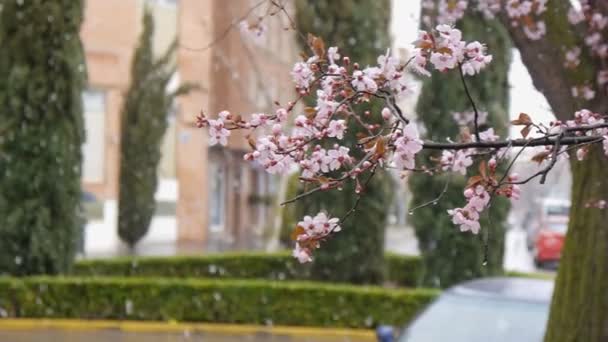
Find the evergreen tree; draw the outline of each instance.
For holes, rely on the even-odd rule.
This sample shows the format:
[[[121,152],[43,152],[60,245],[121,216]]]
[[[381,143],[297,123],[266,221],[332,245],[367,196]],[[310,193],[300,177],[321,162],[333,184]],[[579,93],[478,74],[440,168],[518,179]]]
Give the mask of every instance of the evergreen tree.
[[[172,61],[177,44],[173,43],[159,59],[155,60],[153,53],[153,44],[154,24],[152,14],[146,10],[143,19],[143,31],[140,38],[140,42],[133,59],[131,74],[131,82],[122,111],[119,207],[118,228],[119,236],[132,250],[137,242],[147,233],[156,205],[154,197],[157,185],[157,170],[161,155],[160,146],[167,127],[167,116],[175,97],[188,92],[193,85],[183,85],[173,92],[167,94],[167,86],[175,72],[175,67]]]
[[[502,261],[504,246],[505,223],[509,209],[509,201],[499,198],[493,201],[490,208],[481,220],[482,230],[479,236],[460,232],[452,222],[446,210],[462,206],[464,202],[463,190],[466,185],[466,178],[456,174],[431,176],[415,172],[410,178],[409,182],[413,197],[411,204],[412,208],[433,200],[443,191],[447,181],[451,183],[437,204],[423,207],[414,211],[410,217],[418,240],[424,263],[424,270],[421,282],[425,285],[445,287],[464,280],[486,275],[499,274],[502,270]],[[509,91],[508,82],[508,71],[511,60],[511,43],[506,31],[497,21],[486,21],[479,14],[469,13],[457,25],[467,39],[484,41],[494,58],[491,66],[475,77],[467,77],[466,81],[478,108],[488,112],[488,124],[496,129],[500,136],[507,136]],[[425,79],[416,109],[420,121],[427,130],[426,137],[430,140],[439,141],[448,137],[456,138],[460,129],[456,121],[452,119],[452,112],[472,111],[472,107],[464,91],[461,79],[457,72],[446,74],[435,72],[432,78]],[[477,167],[471,167],[472,172],[476,172]],[[424,156],[428,158],[429,154],[425,151]],[[488,127],[481,125],[481,130]],[[435,157],[441,156],[435,152]]]
[[[28,1],[3,1],[0,6],[0,223],[0,272],[18,275],[63,273],[68,270],[72,262],[83,221],[80,215],[81,181],[81,146],[84,140],[84,133],[81,98],[86,76],[83,51],[79,35],[83,14],[83,2],[76,0],[32,0]]]
[[[390,189],[391,179],[389,175],[379,172],[372,179],[356,211],[342,226],[343,230],[336,236],[325,242],[320,250],[315,251],[315,258],[311,271],[313,278],[360,283],[377,283],[382,281],[384,266],[384,241],[387,210],[391,202]],[[374,1],[336,0],[309,1],[300,0],[296,2],[296,19],[299,30],[322,37],[328,46],[340,46],[342,55],[348,55],[353,62],[357,62],[362,66],[375,64],[377,56],[384,53],[386,48],[390,46],[389,32],[390,12],[390,0]],[[353,206],[356,200],[354,184],[348,182],[342,190],[314,194],[294,204],[292,222],[306,214],[313,214],[323,209],[337,216],[341,216]],[[356,142],[356,134],[362,130],[356,123],[350,122],[344,141]],[[374,101],[370,104],[361,105],[357,110],[369,110],[379,119],[382,102]],[[289,225],[283,231],[292,230],[296,225]],[[302,45],[302,50],[307,51],[306,46]],[[315,105],[309,101],[309,105]]]

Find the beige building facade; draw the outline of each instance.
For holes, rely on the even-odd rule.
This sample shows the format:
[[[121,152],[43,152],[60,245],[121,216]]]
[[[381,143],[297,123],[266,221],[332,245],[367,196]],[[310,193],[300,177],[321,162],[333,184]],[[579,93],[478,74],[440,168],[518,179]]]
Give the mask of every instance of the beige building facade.
[[[87,141],[84,147],[83,187],[101,202],[116,204],[118,196],[118,174],[120,158],[120,111],[129,82],[131,60],[141,31],[141,18],[146,5],[152,10],[155,18],[155,51],[160,55],[176,37],[180,46],[176,54],[177,72],[171,86],[186,82],[198,83],[199,89],[177,100],[172,113],[168,113],[169,126],[163,146],[163,155],[159,171],[162,180],[176,183],[173,203],[160,206],[173,212],[175,219],[175,243],[189,246],[199,251],[254,247],[272,221],[277,181],[242,158],[248,147],[242,134],[233,134],[227,148],[209,148],[206,133],[194,125],[196,115],[202,110],[212,116],[224,109],[245,116],[249,113],[274,111],[274,101],[287,102],[293,95],[289,72],[297,54],[294,31],[284,29],[290,26],[284,15],[265,16],[268,10],[267,5],[254,7],[258,2],[246,0],[87,0],[85,19],[81,33],[86,53],[89,87],[84,95]],[[247,20],[253,21],[262,16],[266,32],[260,40],[248,39],[239,30],[239,23],[249,13]]]

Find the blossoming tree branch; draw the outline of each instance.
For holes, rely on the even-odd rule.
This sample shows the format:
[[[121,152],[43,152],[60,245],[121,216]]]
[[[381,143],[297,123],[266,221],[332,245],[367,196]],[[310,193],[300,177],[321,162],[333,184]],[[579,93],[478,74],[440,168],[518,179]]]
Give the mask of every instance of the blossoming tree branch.
[[[471,175],[463,192],[466,205],[448,210],[453,222],[462,231],[477,234],[480,230],[479,216],[491,205],[492,197],[501,196],[516,200],[520,195],[520,185],[538,178],[542,184],[559,158],[567,158],[571,151],[579,159],[584,159],[592,145],[601,145],[608,156],[608,124],[606,115],[582,109],[573,114],[572,120],[543,123],[534,121],[529,114],[522,113],[511,124],[521,127],[521,138],[513,139],[497,136],[492,128],[479,130],[485,114],[479,110],[467,87],[466,78],[475,76],[491,65],[492,57],[481,42],[465,42],[460,31],[449,24],[461,18],[470,4],[464,0],[456,1],[439,1],[437,25],[433,31],[421,31],[416,41],[413,57],[403,62],[389,52],[377,58],[377,65],[363,66],[341,54],[339,47],[326,48],[322,38],[311,35],[307,37],[310,53],[294,65],[291,73],[298,96],[290,103],[278,104],[275,112],[244,115],[223,111],[211,118],[202,113],[197,118],[197,125],[208,129],[211,144],[225,145],[232,130],[246,130],[251,151],[243,158],[263,166],[270,174],[285,174],[298,169],[300,181],[308,184],[308,190],[282,204],[288,204],[316,192],[341,190],[345,182],[354,182],[357,200],[363,196],[371,178],[380,170],[395,169],[405,172],[424,172],[430,175],[446,172]],[[399,99],[410,94],[405,72],[411,71],[419,75],[431,77],[430,69],[459,73],[463,87],[472,107],[471,114],[458,113],[456,119],[464,125],[457,141],[446,137],[445,141],[425,141],[420,138],[416,125],[397,105]],[[298,223],[291,235],[295,243],[293,254],[300,262],[309,262],[322,242],[341,230],[341,223],[356,211],[358,201],[345,213],[311,213]],[[520,26],[530,41],[540,39],[546,32],[545,24],[537,18],[546,10],[546,0],[477,0],[475,8],[490,18],[504,11],[515,26]],[[608,18],[598,13],[592,13],[593,7],[584,4],[582,11],[574,11],[568,15],[573,24],[587,22],[588,34],[586,42],[596,56],[608,57],[608,45],[601,33],[608,24]],[[539,165],[538,172],[520,177],[511,168],[525,149],[533,147],[541,148],[533,158]],[[363,130],[355,144],[343,144],[344,132],[353,123]],[[574,47],[565,52],[565,68],[576,68],[579,64],[580,48]],[[381,100],[385,105],[380,114],[358,110],[356,105],[374,100]],[[596,95],[589,83],[572,87],[572,94],[590,100]],[[261,19],[253,23],[241,23],[241,29],[257,37],[263,32]],[[440,158],[424,160],[419,153],[424,149],[441,151]],[[317,102],[315,107],[297,106],[305,96],[313,96]],[[601,71],[596,82],[601,86],[608,84],[608,71]],[[432,1],[423,1],[423,7],[429,9],[436,4]],[[499,173],[497,165],[506,164],[506,171]],[[380,123],[372,118],[379,116],[383,119]],[[431,22],[431,18],[423,17],[423,21]],[[605,202],[596,205],[604,208]],[[475,164],[477,169],[469,170]]]

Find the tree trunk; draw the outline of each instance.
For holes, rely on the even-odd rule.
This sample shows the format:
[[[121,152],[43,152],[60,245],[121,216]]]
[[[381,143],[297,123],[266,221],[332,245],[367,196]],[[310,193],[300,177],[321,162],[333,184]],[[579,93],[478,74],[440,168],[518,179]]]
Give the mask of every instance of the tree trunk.
[[[600,147],[595,147],[588,156],[587,161],[579,162],[573,159],[571,168],[573,174],[572,205],[568,232],[557,278],[555,282],[555,289],[545,342],[578,341],[594,342],[608,340],[608,209],[586,208],[588,202],[604,199],[608,191],[608,184],[605,180],[608,163]]]

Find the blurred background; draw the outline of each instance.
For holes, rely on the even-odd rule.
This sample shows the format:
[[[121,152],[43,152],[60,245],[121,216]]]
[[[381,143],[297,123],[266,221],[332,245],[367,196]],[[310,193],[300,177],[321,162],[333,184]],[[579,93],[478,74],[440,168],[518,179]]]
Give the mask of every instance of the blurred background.
[[[283,223],[277,202],[286,195],[286,182],[241,159],[249,148],[245,139],[237,134],[224,149],[209,148],[203,133],[193,126],[196,114],[202,109],[211,114],[227,108],[235,112],[269,112],[277,101],[284,103],[293,97],[289,73],[301,50],[296,33],[285,29],[290,25],[286,17],[277,15],[264,20],[265,32],[256,42],[244,37],[236,27],[223,35],[227,24],[242,17],[255,3],[241,0],[217,7],[213,1],[136,1],[88,0],[81,33],[89,76],[87,89],[83,93],[85,125],[87,136],[83,149],[83,184],[87,223],[84,230],[84,243],[79,252],[84,257],[106,257],[130,253],[117,233],[118,221],[121,104],[129,85],[129,70],[142,28],[141,18],[145,7],[149,7],[156,26],[152,38],[155,56],[160,56],[176,38],[181,47],[175,50],[175,72],[167,86],[169,92],[185,82],[197,83],[200,88],[173,100],[166,115],[167,125],[159,146],[160,156],[157,169],[158,181],[154,195],[155,209],[146,233],[133,246],[136,255],[167,255],[218,252],[233,250],[275,250],[279,248],[277,231]],[[525,185],[525,192],[531,195],[513,203],[507,224],[518,232],[508,234],[506,268],[525,271],[533,270],[533,257],[523,250],[516,252],[522,229],[526,235],[534,234],[552,203],[566,203],[570,197],[570,177],[567,163],[562,163],[549,178],[548,186]],[[506,66],[509,85],[508,99],[505,105],[511,118],[516,118],[521,111],[533,112],[535,119],[548,122],[554,118],[543,96],[535,90],[529,75],[515,50],[511,64]],[[408,183],[394,176],[398,186],[387,214],[386,249],[401,254],[418,255],[420,251],[408,211],[412,195]],[[383,39],[391,42],[393,51],[407,58],[419,26],[420,3],[397,1],[385,4],[384,14],[390,22]],[[416,116],[416,93],[399,104],[411,116]],[[521,174],[530,173],[537,166],[532,162],[522,162],[516,167]],[[267,8],[259,5],[249,17],[262,16]],[[422,87],[420,81],[412,77],[411,82],[418,94]],[[297,8],[289,2],[285,4],[292,13]],[[385,48],[372,46],[372,54]],[[519,133],[515,130],[509,134],[514,137]]]
[[[237,114],[270,113],[295,97],[290,72],[304,46],[293,24],[302,32],[315,34],[365,66],[389,49],[406,62],[425,13],[419,1],[294,0],[272,1],[238,0],[97,0],[52,2],[12,1],[1,5],[0,64],[7,75],[29,63],[31,34],[42,32],[33,46],[52,49],[71,49],[51,37],[65,35],[67,41],[81,40],[82,54],[66,52],[65,65],[77,75],[65,82],[72,93],[49,89],[78,113],[76,93],[81,101],[83,138],[63,145],[81,149],[81,159],[71,164],[81,175],[69,196],[77,201],[82,220],[66,223],[42,212],[31,209],[32,228],[10,214],[16,198],[38,198],[46,190],[41,186],[2,198],[3,231],[6,247],[0,272],[7,275],[65,274],[59,284],[55,278],[23,278],[23,284],[9,277],[0,281],[0,313],[3,317],[85,319],[246,324],[261,326],[230,338],[231,330],[177,325],[178,332],[147,335],[134,332],[114,335],[101,325],[98,333],[82,335],[63,325],[64,332],[11,332],[15,323],[0,319],[0,338],[13,341],[92,341],[91,336],[122,341],[235,340],[376,340],[374,329],[386,324],[399,331],[445,289],[482,277],[539,278],[550,284],[557,268],[568,224],[571,178],[568,160],[560,160],[543,187],[535,182],[523,185],[521,200],[496,202],[478,237],[458,232],[445,210],[462,205],[465,177],[457,178],[438,205],[410,210],[440,194],[446,178],[386,173],[374,186],[344,230],[318,252],[312,265],[299,265],[290,257],[290,232],[302,215],[320,209],[341,212],[354,200],[351,192],[345,191],[322,198],[312,197],[284,208],[278,204],[302,191],[296,175],[274,176],[242,158],[250,149],[243,134],[234,131],[226,147],[209,146],[207,134],[194,124],[200,110],[211,116],[225,109]],[[471,81],[471,90],[490,123],[504,137],[517,137],[520,133],[507,125],[523,111],[546,123],[555,118],[543,95],[536,91],[527,70],[504,28],[495,21],[471,14],[459,24],[467,40],[484,40],[495,59],[488,72]],[[413,92],[398,104],[416,122],[426,138],[455,137],[469,108],[456,77],[423,79],[408,75]],[[520,175],[535,172],[534,151],[526,151],[514,167]],[[275,326],[300,325],[344,330],[275,333],[269,329]],[[548,312],[548,298],[532,321],[541,330],[528,340],[540,340]],[[73,245],[63,246],[46,237],[67,226],[65,236]],[[241,29],[243,23],[260,27],[262,34],[253,38]],[[12,84],[3,83],[1,100],[10,103]],[[66,74],[54,69],[42,82],[47,85]],[[49,197],[34,205],[53,207],[62,197]],[[33,173],[22,173],[23,179],[2,185],[3,191],[25,181]],[[19,175],[4,157],[0,171]],[[14,160],[27,154],[0,145]],[[477,291],[493,291],[493,283],[472,286]],[[16,107],[12,115],[23,122],[21,107]],[[8,132],[18,126],[2,131],[3,139],[12,140]],[[370,110],[379,112],[381,104],[371,103]],[[50,153],[43,148],[32,156]],[[516,324],[504,329],[506,337]],[[431,337],[411,341],[439,340]]]

